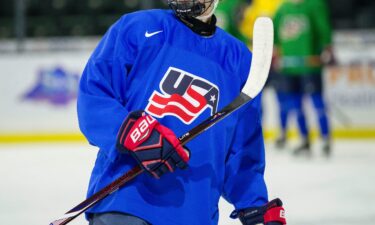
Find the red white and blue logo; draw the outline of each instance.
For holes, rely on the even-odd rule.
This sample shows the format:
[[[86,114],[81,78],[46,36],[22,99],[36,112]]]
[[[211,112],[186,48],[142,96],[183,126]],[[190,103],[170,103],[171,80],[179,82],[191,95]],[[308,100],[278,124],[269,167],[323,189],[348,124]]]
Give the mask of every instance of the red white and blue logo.
[[[203,112],[209,108],[211,115],[216,114],[219,100],[219,90],[216,85],[198,76],[189,73],[180,69],[170,67],[162,79],[159,85],[160,89],[160,92],[154,91],[150,98],[145,111],[157,118],[161,118],[168,115],[178,117],[184,124],[190,124]]]

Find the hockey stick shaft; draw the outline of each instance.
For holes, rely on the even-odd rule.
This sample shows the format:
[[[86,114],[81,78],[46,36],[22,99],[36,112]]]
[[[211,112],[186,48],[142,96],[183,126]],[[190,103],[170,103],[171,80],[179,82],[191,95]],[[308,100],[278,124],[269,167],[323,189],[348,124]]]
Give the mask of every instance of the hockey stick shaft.
[[[257,20],[254,27],[253,52],[253,58],[251,64],[251,69],[247,80],[239,96],[220,111],[216,113],[180,137],[179,139],[182,145],[185,144],[197,136],[247,103],[257,96],[263,88],[267,79],[272,57],[273,35],[273,28],[272,21],[268,18],[262,18]],[[61,218],[49,224],[51,225],[64,225],[68,223],[100,201],[126,184],[144,171],[140,166],[136,166],[125,174],[120,177],[69,211]]]
[[[63,217],[51,223],[50,225],[64,225],[68,223],[90,208],[98,202],[117,190],[133,179],[137,176],[144,172],[144,171],[140,166],[136,166],[130,170],[126,173],[84,201],[72,209],[67,212]],[[238,109],[252,99],[245,95],[241,93],[236,99],[219,112],[216,113],[201,123],[179,138],[182,145],[186,144],[188,142],[206,130]]]
[[[64,225],[68,223],[90,208],[98,202],[117,190],[133,179],[137,176],[144,172],[144,171],[140,166],[136,166],[126,173],[81,203],[72,209],[67,212],[63,217],[51,223],[50,225]],[[248,102],[253,99],[242,93],[236,99],[219,112],[216,113],[201,123],[179,138],[182,145],[186,144],[188,142],[209,128],[235,111]]]
[[[120,188],[125,184],[143,172],[143,170],[140,166],[136,166],[114,181],[99,191],[70,210],[66,213],[59,219],[54,221],[49,225],[63,225],[67,224],[74,219],[80,215],[100,201],[112,193],[116,191]]]

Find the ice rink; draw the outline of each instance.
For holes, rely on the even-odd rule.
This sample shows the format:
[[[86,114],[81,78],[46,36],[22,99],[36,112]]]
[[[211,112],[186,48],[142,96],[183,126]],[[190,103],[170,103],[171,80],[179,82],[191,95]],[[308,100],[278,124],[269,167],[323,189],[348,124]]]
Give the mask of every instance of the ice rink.
[[[375,150],[375,141],[339,141],[334,144],[334,156],[328,160],[322,157],[319,147],[319,142],[315,145],[313,158],[309,159],[296,159],[291,156],[289,150],[281,151],[276,151],[271,144],[267,144],[267,163],[266,178],[269,188],[270,198],[279,197],[283,199],[287,212],[288,225],[375,225]],[[1,179],[0,192],[0,225],[48,225],[50,221],[58,217],[84,199],[89,176],[97,151],[85,144],[33,144],[24,144],[20,145],[0,145],[0,175]],[[240,225],[238,221],[231,220],[227,217],[233,209],[228,203],[221,201],[220,206],[220,225]],[[87,224],[82,216],[70,224]]]

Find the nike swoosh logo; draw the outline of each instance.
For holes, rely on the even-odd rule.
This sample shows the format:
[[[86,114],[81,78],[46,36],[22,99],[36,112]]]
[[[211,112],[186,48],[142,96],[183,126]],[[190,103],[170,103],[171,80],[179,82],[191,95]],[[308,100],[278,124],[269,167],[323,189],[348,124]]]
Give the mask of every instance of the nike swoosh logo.
[[[161,31],[151,32],[153,33],[148,33],[148,31],[146,31],[145,36],[147,38],[151,37],[159,33],[163,32],[163,30],[159,30]]]

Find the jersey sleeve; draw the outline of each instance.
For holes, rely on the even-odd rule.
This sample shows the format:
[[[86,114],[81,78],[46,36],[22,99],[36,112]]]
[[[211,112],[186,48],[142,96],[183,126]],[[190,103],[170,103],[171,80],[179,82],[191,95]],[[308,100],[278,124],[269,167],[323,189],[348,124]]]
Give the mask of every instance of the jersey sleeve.
[[[255,99],[238,110],[236,128],[226,160],[224,187],[223,196],[226,200],[234,205],[236,209],[258,206],[265,204],[268,200],[266,184],[264,180],[265,160],[264,144],[260,114],[260,94]],[[248,63],[243,63],[242,68],[239,69],[238,73],[242,74],[244,84],[246,82],[249,72],[249,65],[252,55],[249,53],[245,55],[243,62],[247,61]]]
[[[273,18],[274,28],[274,44],[277,46],[279,46],[280,42],[279,37],[279,30],[280,16],[281,8],[280,10],[281,6],[276,12]]]
[[[237,210],[250,207],[260,206],[268,202],[267,188],[264,180],[265,162],[265,153],[260,114],[260,95],[253,100],[253,101],[242,108],[239,112],[239,117],[233,142],[228,156],[227,156],[225,180],[223,197],[229,202],[234,205]]]
[[[315,36],[320,40],[319,43],[320,47],[319,45],[320,50],[322,50],[326,47],[330,45],[331,45],[332,39],[332,29],[330,25],[328,7],[325,1],[323,0],[315,0],[311,3],[311,12],[312,20],[314,24],[316,34]]]
[[[102,39],[87,63],[80,81],[78,96],[77,109],[79,125],[82,132],[91,144],[98,147],[105,152],[110,160],[114,160],[117,153],[115,147],[117,132],[128,112],[124,106],[125,102],[124,98],[126,89],[126,77],[131,66],[134,52],[124,38],[123,32],[127,32],[125,29],[121,29],[124,25],[126,19],[122,18],[109,29]]]

